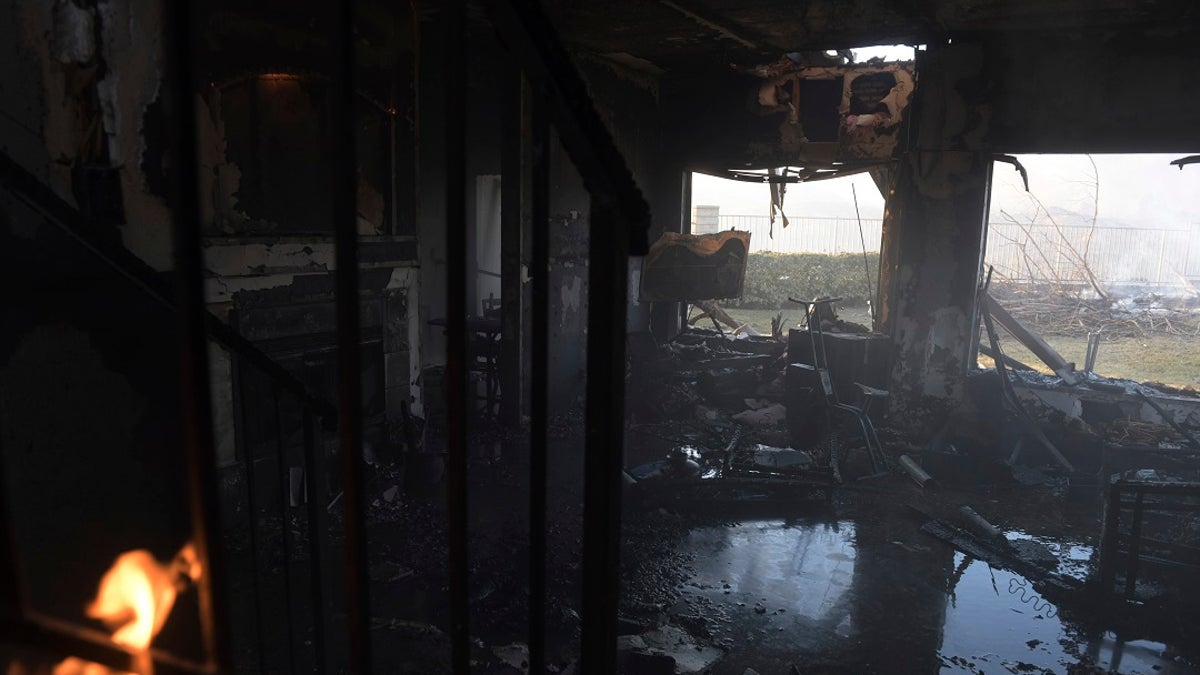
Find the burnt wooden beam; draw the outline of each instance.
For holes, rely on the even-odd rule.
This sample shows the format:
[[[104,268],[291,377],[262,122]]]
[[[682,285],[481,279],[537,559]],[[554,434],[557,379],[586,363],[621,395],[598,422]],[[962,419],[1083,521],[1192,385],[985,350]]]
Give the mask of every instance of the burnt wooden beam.
[[[987,312],[1016,339],[1056,373],[1068,385],[1073,386],[1079,383],[1074,364],[1066,361],[1063,357],[1039,336],[1028,329],[999,304],[990,294],[984,293],[982,298],[985,304]]]
[[[751,36],[745,27],[731,25],[731,20],[712,11],[695,5],[684,0],[659,0],[661,4],[678,12],[689,19],[717,33],[723,37],[733,40],[750,49],[757,50],[778,48],[761,36]]]

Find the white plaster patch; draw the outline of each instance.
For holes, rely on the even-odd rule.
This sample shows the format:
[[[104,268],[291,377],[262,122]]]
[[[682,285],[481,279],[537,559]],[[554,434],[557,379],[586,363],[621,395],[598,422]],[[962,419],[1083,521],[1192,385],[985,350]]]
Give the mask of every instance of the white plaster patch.
[[[582,304],[582,277],[573,277],[568,283],[563,285],[560,290],[561,296],[561,301],[560,326],[565,325],[567,315],[580,311]]]
[[[940,348],[950,350],[957,350],[963,343],[963,338],[967,321],[965,316],[957,307],[948,307],[937,310],[932,313],[933,322],[929,336],[929,345],[930,351]]]
[[[392,269],[386,289],[413,288],[417,283],[419,269],[412,267],[400,267]]]
[[[923,375],[923,393],[928,396],[943,398],[947,397],[947,391],[956,380],[946,377],[947,368],[957,369],[961,364],[951,363],[947,365],[946,360],[961,360],[964,342],[966,318],[958,308],[943,308],[933,312],[931,316],[933,320],[926,339],[925,360],[925,371]]]

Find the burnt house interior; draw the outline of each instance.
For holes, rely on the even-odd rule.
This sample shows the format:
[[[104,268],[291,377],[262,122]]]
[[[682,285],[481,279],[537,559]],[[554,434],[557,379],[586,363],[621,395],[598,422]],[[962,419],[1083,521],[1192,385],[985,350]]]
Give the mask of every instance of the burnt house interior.
[[[0,313],[0,670],[7,675],[230,672],[718,674],[1200,672],[1200,393],[1100,375],[1063,357],[996,291],[985,257],[991,188],[999,172],[1027,173],[1017,155],[1163,153],[1200,189],[1197,83],[1200,6],[1190,0],[1039,1],[503,0],[313,3],[127,0],[12,0],[0,6]],[[693,231],[694,174],[752,183],[774,210],[796,184],[868,175],[884,204],[877,270],[866,269],[870,313],[860,322],[840,317],[835,290],[787,290],[792,319],[750,335],[720,305],[744,294],[751,233]],[[856,59],[852,49],[907,44],[912,59]],[[1036,364],[1004,352],[1019,343]]]

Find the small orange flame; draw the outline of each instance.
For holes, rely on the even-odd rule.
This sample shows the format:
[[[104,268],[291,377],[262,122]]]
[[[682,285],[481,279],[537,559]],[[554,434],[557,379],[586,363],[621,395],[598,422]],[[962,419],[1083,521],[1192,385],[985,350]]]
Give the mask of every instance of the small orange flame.
[[[201,577],[202,571],[193,543],[186,543],[173,560],[166,564],[160,563],[148,550],[140,549],[121,554],[101,579],[96,598],[85,610],[87,616],[102,621],[113,630],[112,641],[136,652],[146,652],[154,638],[162,628],[179,593]],[[54,675],[90,675],[110,672],[106,668],[70,657],[54,668]]]
[[[158,562],[148,550],[134,550],[120,555],[101,580],[97,597],[85,610],[88,616],[102,621],[114,629],[113,641],[132,650],[145,650],[161,629],[175,601],[177,594],[198,578],[202,572],[193,545],[188,542],[170,563],[165,565]]]

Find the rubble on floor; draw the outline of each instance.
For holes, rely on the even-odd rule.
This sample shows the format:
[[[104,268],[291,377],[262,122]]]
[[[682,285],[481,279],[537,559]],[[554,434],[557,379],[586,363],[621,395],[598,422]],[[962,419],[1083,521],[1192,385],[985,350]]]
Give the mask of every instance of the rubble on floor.
[[[658,657],[644,636],[661,630],[721,654],[705,671],[714,675],[757,673],[892,672],[886,665],[904,657],[912,672],[1126,672],[1194,673],[1199,655],[1187,645],[1200,635],[1200,613],[1192,605],[1140,612],[1100,586],[1101,511],[1111,475],[1131,468],[1155,483],[1193,453],[1187,437],[1200,418],[1180,413],[1189,395],[1082,373],[1073,388],[1057,377],[1012,372],[1010,385],[1028,411],[1025,425],[1013,425],[995,370],[970,377],[968,401],[929,436],[919,437],[880,425],[882,453],[893,467],[909,464],[916,482],[897,469],[881,478],[872,472],[864,444],[845,425],[804,414],[820,401],[791,394],[788,378],[819,387],[818,369],[810,364],[788,365],[802,336],[793,333],[787,345],[693,329],[630,369],[631,419],[626,450],[630,476],[622,551],[622,619],[631,627],[623,642],[626,653],[648,656],[626,672],[688,672]],[[1011,644],[976,630],[993,622],[1019,638]],[[870,335],[834,338],[864,354],[869,354]],[[1068,415],[1050,394],[1065,389],[1078,401]],[[832,452],[839,452],[844,474],[840,484],[829,470]],[[799,486],[818,480],[826,487],[819,499]],[[843,379],[837,383],[849,396],[867,390]],[[767,506],[755,512],[732,508],[750,502]],[[1143,398],[1159,401],[1171,398],[1158,413]],[[1186,521],[1200,533],[1200,516]],[[886,620],[902,614],[909,626]],[[1178,430],[1162,417],[1173,414]],[[1133,536],[1124,521],[1121,537]]]
[[[1035,438],[1020,435],[1005,419],[996,372],[970,378],[968,402],[927,438],[892,429],[876,410],[880,450],[893,470],[880,477],[849,416],[832,422],[806,408],[814,402],[796,394],[796,372],[811,378],[816,368],[790,368],[789,344],[763,337],[736,337],[693,328],[668,345],[645,344],[630,350],[627,478],[622,525],[620,623],[622,673],[884,673],[899,657],[919,672],[1087,672],[1138,664],[1134,672],[1195,673],[1200,618],[1183,607],[1137,613],[1121,595],[1128,575],[1118,566],[1108,593],[1100,591],[1101,513],[1112,474],[1150,485],[1200,479],[1180,469],[1179,458],[1193,453],[1182,434],[1152,417],[1138,394],[1153,395],[1148,387],[1083,375],[1072,393],[1089,392],[1073,418],[1046,404],[1028,406],[1032,422],[1077,471],[1067,472]],[[423,672],[418,661],[446,646],[445,613],[437,592],[422,594],[415,589],[444,589],[445,514],[436,504],[442,488],[434,477],[411,480],[418,467],[379,463],[368,470],[368,523],[373,541],[405,543],[373,549],[370,579],[380,594],[373,629],[387,634],[388,650],[411,650],[412,672]],[[474,664],[480,672],[529,672],[522,621],[527,608],[522,555],[526,542],[524,505],[513,509],[512,490],[522,490],[522,468],[490,457],[472,459],[472,623]],[[551,672],[577,672],[580,508],[568,480],[551,486],[557,499],[549,527]],[[1167,522],[1155,514],[1146,520],[1146,534],[1200,547],[1200,519]],[[550,431],[564,457],[578,452],[581,418],[555,420]],[[1015,387],[1053,400],[1063,382],[1014,373]],[[1161,583],[1142,569],[1133,587],[1142,604]],[[902,455],[940,489],[922,489],[900,469]],[[1119,535],[1128,541],[1133,498],[1125,496]],[[868,338],[836,339],[861,355],[874,343]],[[979,634],[975,626],[1003,625],[1006,639]],[[1181,414],[1176,422],[1190,431],[1196,422]],[[1126,415],[1136,405],[1149,419]]]

